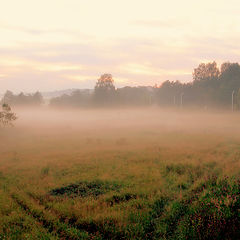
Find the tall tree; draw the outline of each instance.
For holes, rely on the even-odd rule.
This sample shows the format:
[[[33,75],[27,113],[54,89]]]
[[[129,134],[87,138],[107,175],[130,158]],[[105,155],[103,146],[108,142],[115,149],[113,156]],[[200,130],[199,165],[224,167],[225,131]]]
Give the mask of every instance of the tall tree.
[[[206,63],[200,63],[198,67],[194,69],[193,74],[193,79],[194,81],[209,80],[214,80],[218,79],[220,71],[219,70],[215,61],[214,62],[205,64]]]
[[[201,63],[198,67],[194,69],[193,74],[193,86],[192,90],[193,90],[195,96],[196,102],[199,105],[205,106],[209,105],[216,104],[217,94],[217,90],[219,86],[219,80],[220,72],[215,61],[214,62],[206,63]]]
[[[237,96],[238,91],[240,87],[240,66],[238,63],[234,63],[226,62],[221,65],[221,71],[219,79],[220,80],[218,93],[220,94],[218,96],[220,104],[231,105],[231,96],[233,91],[235,92],[235,96]]]
[[[94,98],[97,103],[106,104],[108,105],[112,103],[115,94],[115,90],[114,81],[111,74],[103,74],[97,81],[95,86],[94,93]]]

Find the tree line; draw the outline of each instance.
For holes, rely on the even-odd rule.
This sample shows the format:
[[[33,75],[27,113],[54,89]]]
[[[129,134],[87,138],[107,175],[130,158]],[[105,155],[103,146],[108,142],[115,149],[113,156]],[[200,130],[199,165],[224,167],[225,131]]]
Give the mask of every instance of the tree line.
[[[21,92],[20,94],[12,94],[14,93],[8,90],[7,90],[3,97],[1,101],[2,104],[8,104],[12,106],[38,106],[42,104],[44,102],[42,94],[39,92],[37,92],[33,94],[25,94]]]
[[[201,63],[198,67],[194,69],[193,74],[193,81],[189,83],[181,83],[178,81],[165,81],[158,90],[157,96],[160,104],[170,104],[171,101],[176,104],[176,101],[181,104],[181,98],[184,105],[194,106],[211,107],[222,107],[227,108],[231,107],[232,102],[235,109],[239,109],[240,105],[240,66],[238,63],[234,63],[226,62],[222,64],[220,68],[218,68],[216,62],[212,62],[208,63]]]
[[[192,75],[194,81],[187,83],[182,83],[179,81],[165,81],[159,86],[151,86],[131,87],[115,88],[114,80],[111,74],[103,74],[97,81],[93,92],[88,91],[76,90],[69,95],[65,94],[61,96],[53,98],[49,101],[49,106],[58,107],[91,107],[132,106],[147,106],[151,105],[172,106],[193,106],[206,108],[209,107],[215,107],[240,109],[240,65],[237,63],[224,62],[218,69],[216,62],[211,62],[207,63],[201,63],[198,67],[194,69]],[[15,95],[8,90],[3,97],[2,102],[12,105],[40,105],[44,102],[41,93],[37,92],[35,94],[25,95],[22,93]]]

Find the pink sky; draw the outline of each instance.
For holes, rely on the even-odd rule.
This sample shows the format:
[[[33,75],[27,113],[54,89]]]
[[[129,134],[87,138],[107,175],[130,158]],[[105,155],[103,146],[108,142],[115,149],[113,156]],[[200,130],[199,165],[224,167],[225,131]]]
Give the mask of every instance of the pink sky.
[[[124,86],[149,85],[160,84],[165,80],[171,80],[190,81],[193,69],[201,62],[216,60],[220,65],[223,61],[240,62],[239,42],[240,38],[240,2],[235,0],[202,1],[178,0],[173,1],[151,0],[146,1],[128,0],[117,1],[113,0],[43,0],[39,1],[31,0],[10,0],[6,1],[0,0],[1,4],[0,13],[0,94],[8,89],[16,92],[23,91],[48,91],[69,88],[93,88],[96,80],[102,73],[112,73],[117,87]]]

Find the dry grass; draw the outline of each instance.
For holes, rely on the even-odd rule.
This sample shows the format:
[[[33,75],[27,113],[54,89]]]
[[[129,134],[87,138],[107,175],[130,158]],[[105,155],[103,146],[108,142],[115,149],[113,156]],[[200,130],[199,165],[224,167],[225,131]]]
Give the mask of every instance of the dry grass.
[[[239,177],[240,157],[240,143],[239,114],[159,111],[159,109],[129,110],[106,110],[73,112],[31,111],[19,110],[20,119],[15,128],[11,129],[1,129],[0,134],[0,172],[1,194],[0,216],[2,220],[0,226],[0,239],[37,239],[63,239],[171,239],[181,239],[180,230],[191,236],[200,236],[186,231],[184,210],[193,220],[192,213],[188,207],[189,203],[187,199],[192,197],[191,206],[197,206],[206,193],[200,186],[209,181],[211,176],[216,176],[217,182],[225,176],[229,177],[229,184]],[[67,194],[60,196],[53,196],[49,194],[51,190],[63,187],[83,181],[90,183],[96,181],[115,183],[122,187],[102,191],[100,184],[98,190],[103,192],[96,196],[87,192],[84,196]],[[224,201],[229,205],[233,199],[228,199],[225,195]],[[172,214],[180,217],[173,220]],[[199,194],[192,194],[199,189]],[[26,235],[30,227],[31,233]],[[92,191],[87,188],[83,191]],[[174,227],[168,228],[172,223]]]

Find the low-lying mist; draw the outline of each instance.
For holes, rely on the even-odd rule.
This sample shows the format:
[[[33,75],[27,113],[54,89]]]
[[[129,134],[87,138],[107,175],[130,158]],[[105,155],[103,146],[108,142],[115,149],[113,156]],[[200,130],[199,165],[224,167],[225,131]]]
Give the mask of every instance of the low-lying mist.
[[[188,133],[210,133],[238,135],[240,131],[238,127],[240,116],[238,113],[232,113],[228,111],[217,111],[213,112],[181,109],[163,109],[156,107],[154,108],[145,108],[113,109],[69,110],[49,109],[15,109],[18,119],[15,123],[15,127],[10,131],[17,131],[22,130],[26,132],[31,131],[37,133],[50,135],[53,134],[64,134],[69,135],[77,133],[81,134],[106,135],[112,134],[129,135],[135,132],[144,132],[148,131],[154,133],[164,132],[168,131],[172,132],[176,131],[177,132],[182,131]]]
[[[151,235],[160,240],[159,233],[165,239],[172,235],[175,240],[184,228],[188,228],[183,238],[187,240],[188,232],[193,232],[191,239],[198,239],[196,234],[202,233],[200,239],[212,239],[225,233],[234,237],[225,239],[237,239],[239,222],[238,216],[239,202],[240,134],[239,125],[240,113],[198,111],[183,109],[163,109],[156,107],[150,108],[68,110],[44,109],[12,109],[18,116],[15,126],[0,129],[0,179],[3,185],[0,189],[1,203],[4,208],[0,209],[0,219],[4,221],[0,226],[9,226],[9,211],[19,226],[25,226],[30,216],[37,222],[37,230],[44,220],[43,230],[52,233],[52,225],[63,239],[90,239],[89,235],[98,237],[95,239],[136,239],[147,239]],[[75,234],[84,234],[85,238],[80,237],[70,238]],[[23,233],[26,228],[20,228]],[[167,230],[162,228],[164,223]]]
[[[12,110],[17,113],[18,119],[14,123],[14,127],[0,128],[0,153],[8,152],[22,152],[29,153],[30,156],[44,153],[64,154],[72,155],[76,151],[83,153],[96,152],[100,149],[105,151],[125,151],[140,150],[144,148],[152,148],[156,149],[163,147],[170,148],[174,151],[183,148],[208,148],[225,142],[240,141],[240,135],[239,122],[240,116],[237,112],[233,113],[229,111],[222,112],[218,111],[212,112],[181,109],[163,109],[156,107],[151,108],[106,109],[70,110],[64,110],[44,108],[40,109],[18,108]]]

